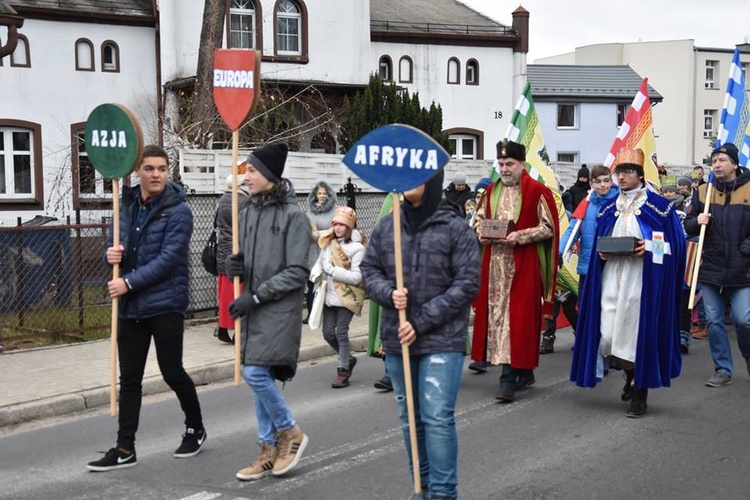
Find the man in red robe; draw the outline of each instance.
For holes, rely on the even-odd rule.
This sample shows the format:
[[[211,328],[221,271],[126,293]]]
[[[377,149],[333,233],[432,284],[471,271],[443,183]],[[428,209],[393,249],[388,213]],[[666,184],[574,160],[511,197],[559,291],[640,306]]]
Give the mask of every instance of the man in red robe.
[[[551,314],[557,267],[558,215],[552,193],[544,184],[534,180],[526,171],[525,149],[523,145],[511,141],[498,143],[497,153],[499,180],[488,187],[477,208],[474,225],[483,248],[480,291],[475,303],[475,316],[472,351],[472,360],[501,366],[500,389],[496,399],[504,403],[513,402],[516,391],[532,385],[535,380],[533,370],[538,366],[541,328],[543,314]],[[491,219],[512,221],[511,228],[503,239],[490,239],[483,221]]]

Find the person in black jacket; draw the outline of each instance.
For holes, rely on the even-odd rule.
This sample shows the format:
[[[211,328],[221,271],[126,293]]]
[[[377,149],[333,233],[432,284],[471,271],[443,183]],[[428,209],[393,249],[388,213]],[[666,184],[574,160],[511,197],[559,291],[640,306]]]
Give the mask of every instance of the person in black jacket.
[[[737,146],[727,143],[713,150],[711,157],[714,179],[708,181],[714,184],[711,200],[706,199],[708,183],[693,191],[693,197],[685,222],[685,229],[689,236],[699,235],[701,225],[707,226],[698,278],[701,287],[708,324],[709,344],[716,372],[704,383],[710,387],[722,387],[730,384],[733,373],[733,364],[730,345],[725,324],[725,306],[731,303],[731,314],[735,324],[738,343],[750,376],[750,171],[739,166]],[[710,204],[708,214],[703,213],[706,202]]]
[[[465,173],[459,171],[454,175],[453,180],[444,190],[445,198],[456,205],[459,209],[464,217],[466,216],[465,206],[465,202],[470,199],[474,198],[474,194],[468,185]]]
[[[375,227],[361,267],[367,295],[382,306],[381,332],[387,367],[397,399],[407,453],[411,463],[411,454],[402,353],[402,344],[409,344],[419,455],[419,465],[423,487],[429,490],[430,498],[457,498],[457,436],[454,417],[455,405],[463,367],[470,306],[479,289],[480,267],[477,239],[455,205],[441,200],[442,170],[423,185],[405,192],[402,207],[403,291],[396,291],[393,215],[387,215]],[[407,321],[399,324],[399,310],[405,310]]]
[[[590,190],[590,181],[589,183],[590,176],[589,171],[585,163],[579,170],[577,176],[577,180],[573,186],[568,189],[572,199],[572,211],[574,211],[580,202],[586,198]]]
[[[135,436],[138,426],[142,394],[142,379],[152,336],[160,369],[165,381],[176,394],[185,415],[186,430],[180,446],[174,453],[174,458],[186,458],[198,455],[208,435],[203,426],[201,410],[194,383],[182,366],[184,317],[188,303],[188,277],[189,245],[193,227],[192,213],[185,201],[184,189],[168,180],[169,173],[168,156],[160,146],[144,146],[141,163],[135,172],[141,184],[133,188],[123,187],[120,215],[120,246],[113,246],[111,234],[105,260],[111,265],[120,264],[121,277],[108,282],[109,296],[119,298],[117,347],[119,352],[120,383],[119,406],[119,426],[116,446],[107,451],[104,457],[87,465],[89,471],[99,472],[136,466]]]

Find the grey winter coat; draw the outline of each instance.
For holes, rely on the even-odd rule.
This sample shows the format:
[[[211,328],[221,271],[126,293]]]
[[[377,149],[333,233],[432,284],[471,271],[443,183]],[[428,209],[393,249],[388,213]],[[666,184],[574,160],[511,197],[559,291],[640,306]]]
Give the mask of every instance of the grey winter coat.
[[[404,286],[408,291],[407,319],[417,332],[417,339],[410,347],[410,355],[420,355],[444,352],[465,352],[470,305],[479,291],[480,265],[478,242],[470,227],[459,214],[458,207],[444,200],[435,211],[419,228],[416,234],[410,234],[409,224],[402,218],[402,246]],[[383,306],[381,321],[381,335],[385,353],[401,355],[401,346],[397,334],[399,321],[398,312],[393,306],[391,296],[396,287],[394,251],[393,215],[389,214],[378,223],[374,230],[363,261],[360,267],[368,296]]]
[[[252,308],[248,315],[242,318],[242,363],[248,365],[272,366],[275,378],[284,381],[289,380],[295,375],[301,339],[303,294],[309,274],[307,259],[311,239],[309,222],[299,208],[293,186],[286,178],[269,192],[262,195],[251,196],[248,206],[240,213],[240,247],[244,255],[244,274],[243,291],[256,294],[261,303]]]
[[[309,220],[309,224],[311,228],[315,226],[317,231],[325,230],[332,227],[332,220],[337,203],[337,198],[334,190],[326,181],[318,181],[309,194],[307,199],[308,203],[306,214]],[[314,239],[311,230],[311,243],[309,253],[308,264],[311,268],[317,260],[320,250],[316,239]],[[324,187],[329,195],[323,204],[317,204],[317,198],[316,194],[319,187]]]
[[[226,259],[232,252],[232,195],[231,190],[224,193],[219,199],[216,216],[217,234],[217,265],[219,274],[226,274],[224,267],[224,263]],[[238,213],[242,211],[247,205],[249,201],[249,196],[243,189],[238,189]]]

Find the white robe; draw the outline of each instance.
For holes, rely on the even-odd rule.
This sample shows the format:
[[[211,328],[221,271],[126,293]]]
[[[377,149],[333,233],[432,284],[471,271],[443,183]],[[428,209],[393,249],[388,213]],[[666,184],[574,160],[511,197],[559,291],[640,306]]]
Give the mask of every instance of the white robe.
[[[602,274],[601,319],[601,330],[600,353],[605,356],[611,355],[627,361],[635,362],[639,324],[641,292],[643,281],[643,258],[626,256],[611,256],[604,266]],[[620,214],[614,226],[612,236],[630,236],[642,239],[643,235],[635,213],[646,202],[646,189],[642,188],[621,193],[616,202],[617,210]]]

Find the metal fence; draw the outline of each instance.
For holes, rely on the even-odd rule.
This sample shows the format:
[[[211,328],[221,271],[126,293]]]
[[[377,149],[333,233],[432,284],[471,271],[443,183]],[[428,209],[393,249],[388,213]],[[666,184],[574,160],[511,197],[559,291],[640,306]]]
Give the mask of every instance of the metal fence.
[[[108,220],[91,224],[59,223],[54,220],[40,218],[15,227],[0,227],[0,334],[0,350],[21,346],[28,342],[39,344],[78,341],[107,337],[110,328],[111,305],[106,286],[112,275],[111,267],[105,264],[103,257],[110,225]],[[189,315],[217,311],[216,278],[203,269],[200,258],[204,246],[211,232],[219,196],[195,194],[186,197],[194,217],[194,229],[189,252],[190,266]],[[358,227],[368,238],[376,223],[381,206],[386,195],[382,193],[356,193],[355,202],[358,215]],[[298,201],[301,210],[306,211],[308,197],[300,195]],[[343,206],[349,200],[342,194],[339,201]]]

